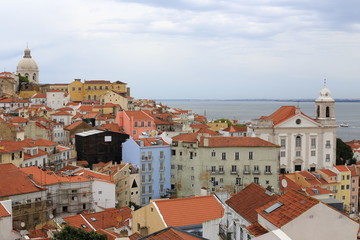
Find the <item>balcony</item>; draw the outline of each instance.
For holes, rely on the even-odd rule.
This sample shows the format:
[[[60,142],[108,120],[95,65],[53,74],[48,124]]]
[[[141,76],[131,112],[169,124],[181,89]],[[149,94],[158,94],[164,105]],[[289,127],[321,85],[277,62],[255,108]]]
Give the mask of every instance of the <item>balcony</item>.
[[[247,175],[251,174],[250,170],[243,170],[243,174],[246,175]]]
[[[210,171],[210,175],[216,175],[217,173],[217,171],[215,169],[214,171],[210,170],[209,173]]]
[[[177,189],[171,189],[167,188],[166,191],[168,193],[176,193],[177,191]]]
[[[260,175],[261,171],[259,170],[253,170],[252,174],[253,172],[253,175]]]
[[[272,172],[270,171],[265,171],[264,174],[267,175],[272,175]]]
[[[220,170],[219,169],[218,174],[222,174],[220,175],[224,174],[224,171],[222,170]]]
[[[238,173],[238,171],[237,170],[233,170],[229,173],[232,175],[237,175]]]

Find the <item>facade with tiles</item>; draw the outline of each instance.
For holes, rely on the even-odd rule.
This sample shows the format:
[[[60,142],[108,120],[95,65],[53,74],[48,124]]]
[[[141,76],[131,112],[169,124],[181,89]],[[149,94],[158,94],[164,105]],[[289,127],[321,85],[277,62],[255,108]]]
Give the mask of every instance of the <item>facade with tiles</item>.
[[[140,200],[140,205],[143,206],[149,203],[151,199],[158,199],[163,197],[167,197],[166,189],[170,189],[170,160],[171,162],[170,149],[171,146],[160,138],[144,138],[136,140],[129,138],[123,145],[123,162],[130,163],[135,167],[139,168]]]
[[[264,116],[259,119],[254,120],[250,126],[250,132],[251,136],[258,137],[276,144],[280,145],[280,169],[282,173],[306,170],[313,171],[318,169],[329,168],[335,165],[336,155],[336,127],[337,129],[335,114],[334,110],[335,102],[331,95],[330,91],[326,88],[321,90],[320,95],[315,102],[315,118],[310,117],[301,112],[299,107],[291,106],[283,106],[269,116]]]
[[[173,138],[172,147],[171,176],[171,192],[178,197],[182,197],[195,196],[200,194],[201,189],[205,188],[212,192],[218,192],[225,191],[231,193],[236,193],[249,184],[254,182],[265,187],[273,187],[274,191],[279,192],[279,182],[278,178],[279,168],[279,147],[276,145],[258,138],[236,137],[206,137],[202,134],[190,133],[192,134],[183,134]]]

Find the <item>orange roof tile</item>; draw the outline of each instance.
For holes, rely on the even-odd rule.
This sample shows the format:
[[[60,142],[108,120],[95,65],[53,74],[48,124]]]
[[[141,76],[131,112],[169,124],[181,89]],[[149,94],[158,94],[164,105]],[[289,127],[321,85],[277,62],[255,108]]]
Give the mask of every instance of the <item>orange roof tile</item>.
[[[221,131],[232,132],[230,133],[239,132],[247,132],[247,127],[245,126],[231,126],[229,127],[224,129]]]
[[[38,166],[33,166],[31,167],[21,168],[20,170],[24,172],[24,173],[28,175],[32,175],[34,181],[36,181],[39,185],[44,186],[61,183],[64,182],[86,182],[93,181],[89,179],[82,176],[63,176],[59,174],[55,174],[54,172],[50,171],[43,170],[37,167]]]
[[[336,173],[329,169],[318,169],[320,170],[316,170],[322,172],[327,175],[331,177],[335,177],[338,175]]]
[[[148,114],[146,112],[142,110],[138,111],[124,111],[125,114],[131,118],[132,116],[134,120],[153,120],[153,118]]]
[[[209,128],[210,128],[208,125],[204,124],[191,124],[190,127],[194,129]]]
[[[89,105],[81,105],[78,110],[81,112],[92,112],[93,106]]]
[[[196,235],[195,235],[180,229],[172,227],[167,227],[169,228],[166,228],[146,236],[143,238],[140,239],[160,240],[158,239],[165,240],[193,240],[206,239]]]
[[[29,122],[29,120],[25,118],[21,117],[15,117],[17,116],[13,117],[9,120],[9,122],[14,123],[25,123]]]
[[[5,153],[11,153],[15,152],[22,151],[22,146],[19,142],[7,140],[3,140],[1,141],[0,142],[0,153],[4,152]]]
[[[8,163],[10,164],[0,164],[0,173],[1,177],[0,186],[0,196],[2,197],[15,195],[28,193],[42,191],[42,189],[35,186],[30,180],[28,176],[21,171],[21,169],[12,164]]]
[[[4,217],[11,216],[11,215],[6,209],[3,205],[4,204],[0,203],[0,217]]]
[[[41,138],[34,140],[30,138],[22,140],[25,142],[31,142],[36,145],[39,146],[53,146],[58,145],[58,143],[46,140]]]
[[[31,155],[25,152],[24,153],[24,160],[35,158],[40,156],[47,155],[47,152],[43,151],[40,149],[38,149],[38,153],[34,155]]]
[[[44,93],[39,93],[35,95],[31,98],[46,98],[46,94]]]
[[[64,111],[59,111],[61,112],[57,112],[50,115],[55,116],[64,116],[62,115],[70,116],[74,116],[68,112]]]
[[[88,113],[84,115],[83,118],[84,119],[97,118],[95,117],[99,114],[97,113]]]
[[[139,146],[139,141],[143,141],[145,147],[146,146],[157,146],[161,145],[165,146],[169,145],[169,144],[165,142],[162,138],[141,138],[136,141]],[[159,145],[158,142],[160,141],[161,141]]]
[[[101,212],[93,213],[84,213],[76,215],[65,217],[63,219],[68,225],[88,231],[88,232],[93,231],[93,228],[98,229],[107,229],[113,227],[118,228],[127,224],[128,220],[132,218],[131,211],[130,207],[123,207],[119,209],[113,209],[105,210]],[[84,228],[80,225],[85,225],[88,227]],[[85,222],[84,217],[86,220]],[[121,221],[118,220],[121,219]]]
[[[176,141],[191,142],[193,143],[198,141],[197,138],[198,134],[196,133],[188,133],[184,134],[181,134],[176,136],[171,139],[176,142]]]
[[[79,120],[69,125],[64,128],[66,130],[71,130],[77,127],[83,123],[83,121],[81,120]]]
[[[84,84],[111,84],[111,82],[107,80],[88,80],[84,81]]]
[[[216,136],[216,135],[220,136],[221,134],[211,130],[207,128],[203,128],[199,129],[196,133],[198,134],[203,133],[208,134],[212,136]]]
[[[115,132],[124,133],[126,133],[122,130],[123,129],[119,127],[118,124],[114,123],[106,123],[104,124],[99,127],[97,127],[97,129],[102,130],[106,130]]]
[[[256,210],[258,214],[259,214],[274,225],[280,228],[281,227],[286,224],[293,220],[314,206],[319,203],[319,200],[307,196],[298,192],[294,191],[289,191],[277,199],[277,200],[270,202]],[[281,206],[272,211],[267,213],[265,210],[277,203],[283,204]]]
[[[342,165],[338,165],[334,167],[340,172],[346,172],[351,171],[346,167],[348,166]]]
[[[200,140],[199,146],[204,147],[279,147],[279,146],[269,142],[257,137],[202,137]],[[208,142],[208,144],[206,144],[206,139]]]
[[[268,230],[266,229],[261,225],[257,222],[253,223],[255,224],[250,225],[247,227],[246,228],[250,233],[256,237],[264,234],[268,232]]]
[[[98,173],[98,172],[85,169],[81,169],[81,170],[75,172],[78,174],[82,173],[82,177],[83,176],[90,179],[97,179],[104,180],[110,182],[112,181],[112,179],[110,175],[107,175],[102,173]]]
[[[184,198],[175,199],[159,200],[154,200],[153,204],[156,204],[167,226],[175,226],[173,227],[192,225],[199,224],[213,219],[220,218],[224,215],[224,209],[217,199],[212,195],[204,196]]]
[[[352,177],[355,176],[359,176],[360,174],[360,170],[358,173],[357,170],[355,166],[347,166],[350,171],[351,171],[351,175]]]
[[[328,190],[324,188],[318,187],[306,187],[306,189],[305,190],[307,194],[311,196],[318,195],[327,194],[331,194],[335,192]]]
[[[270,115],[268,116],[263,116],[259,119],[269,119],[273,120],[274,127],[275,126],[279,124],[296,115],[296,107],[294,106],[281,106],[279,109]],[[300,113],[301,115],[313,121],[316,121],[305,114],[301,112]]]
[[[226,203],[235,211],[249,222],[254,223],[257,221],[257,216],[256,209],[278,198],[278,196],[274,194],[271,195],[266,192],[266,189],[254,183],[252,183],[242,190],[226,201]]]
[[[140,233],[136,232],[134,233],[129,236],[129,240],[137,240],[143,237]]]

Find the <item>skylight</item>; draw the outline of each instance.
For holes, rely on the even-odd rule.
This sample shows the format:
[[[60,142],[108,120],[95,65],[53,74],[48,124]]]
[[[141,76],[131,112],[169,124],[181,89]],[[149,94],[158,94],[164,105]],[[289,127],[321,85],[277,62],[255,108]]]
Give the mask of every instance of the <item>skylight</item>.
[[[280,202],[276,202],[276,203],[272,205],[263,211],[266,213],[267,213],[267,214],[272,212],[277,209],[283,205],[284,204]]]
[[[94,217],[89,218],[93,221],[94,221],[98,220]]]

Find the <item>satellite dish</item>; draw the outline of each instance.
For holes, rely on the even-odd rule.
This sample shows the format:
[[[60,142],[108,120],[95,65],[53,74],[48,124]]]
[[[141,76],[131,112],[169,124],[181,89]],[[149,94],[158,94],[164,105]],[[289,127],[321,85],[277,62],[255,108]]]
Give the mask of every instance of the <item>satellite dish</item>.
[[[54,218],[54,215],[50,213],[49,218],[52,219]]]
[[[287,179],[282,179],[281,183],[282,187],[286,188],[288,185],[287,181],[285,180]]]
[[[123,219],[122,216],[119,216],[115,219],[119,222],[122,222]]]
[[[20,225],[23,229],[25,226],[25,222],[21,222]]]

